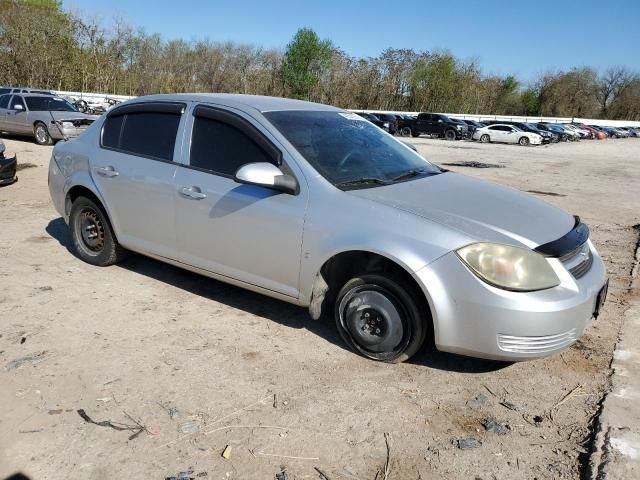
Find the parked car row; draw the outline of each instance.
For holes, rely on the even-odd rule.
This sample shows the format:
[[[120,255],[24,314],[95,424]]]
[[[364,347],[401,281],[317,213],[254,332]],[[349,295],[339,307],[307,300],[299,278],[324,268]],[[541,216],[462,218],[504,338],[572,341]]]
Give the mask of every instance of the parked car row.
[[[361,112],[359,115],[392,134],[407,137],[417,137],[424,134],[450,140],[471,139],[485,143],[492,142],[519,144],[523,146],[546,144],[587,139],[595,139],[640,137],[640,127],[607,127],[577,123],[526,122],[495,120],[484,120],[480,121],[450,117],[443,114],[424,112],[417,115]]]

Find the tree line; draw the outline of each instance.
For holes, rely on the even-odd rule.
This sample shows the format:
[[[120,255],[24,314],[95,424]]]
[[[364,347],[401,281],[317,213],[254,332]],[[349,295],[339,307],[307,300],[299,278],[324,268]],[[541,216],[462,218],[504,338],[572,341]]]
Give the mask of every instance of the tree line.
[[[427,111],[479,114],[578,117],[640,120],[640,75],[622,66],[601,72],[587,66],[547,73],[525,85],[512,75],[485,75],[477,61],[459,59],[447,51],[423,51],[389,48],[376,57],[363,58],[351,56],[327,39],[320,39],[314,31],[302,27],[284,49],[266,49],[256,45],[202,40],[166,40],[159,34],[137,29],[120,20],[106,27],[100,22],[65,11],[58,0],[0,0],[0,85],[128,95],[181,92],[224,92],[293,97],[349,108],[384,110]]]

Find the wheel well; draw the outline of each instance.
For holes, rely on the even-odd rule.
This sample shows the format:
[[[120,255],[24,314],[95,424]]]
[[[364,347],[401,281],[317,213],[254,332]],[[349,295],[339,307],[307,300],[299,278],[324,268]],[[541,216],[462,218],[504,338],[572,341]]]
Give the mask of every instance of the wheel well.
[[[384,273],[391,274],[396,278],[402,280],[403,284],[410,288],[413,297],[424,311],[430,313],[430,308],[427,300],[422,290],[414,278],[406,269],[387,257],[375,253],[364,251],[347,251],[336,255],[327,260],[321,268],[319,272],[327,287],[324,298],[322,309],[327,311],[331,309],[339,291],[348,280],[360,274],[367,273]]]
[[[65,205],[66,214],[69,215],[71,208],[71,206],[76,199],[81,196],[87,197],[97,204],[101,208],[105,211],[101,201],[91,190],[81,185],[78,185],[71,188],[67,194],[66,198]]]

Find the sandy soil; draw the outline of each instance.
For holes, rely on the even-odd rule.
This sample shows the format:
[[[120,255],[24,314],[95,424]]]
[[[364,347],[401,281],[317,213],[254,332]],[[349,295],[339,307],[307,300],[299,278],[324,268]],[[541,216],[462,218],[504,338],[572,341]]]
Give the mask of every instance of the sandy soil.
[[[85,264],[73,255],[67,227],[51,207],[47,187],[47,167],[51,149],[24,140],[6,140],[8,150],[16,151],[23,168],[19,182],[0,191],[0,479],[18,470],[34,479],[162,479],[193,469],[192,478],[272,479],[285,467],[291,479],[322,479],[315,466],[332,479],[373,479],[388,459],[384,433],[388,433],[391,479],[482,479],[580,478],[590,445],[590,425],[609,382],[609,363],[620,326],[638,232],[631,227],[640,223],[640,139],[595,141],[530,148],[421,139],[411,140],[425,156],[437,164],[476,161],[505,166],[483,169],[448,166],[454,170],[535,193],[546,200],[580,216],[591,226],[593,239],[604,258],[611,278],[610,295],[604,313],[577,344],[562,354],[544,360],[508,365],[423,350],[406,365],[377,364],[346,351],[331,322],[313,322],[302,309],[189,273],[141,256],[133,256],[122,265],[103,269]],[[135,430],[118,430],[86,422],[77,412],[80,408],[95,422],[108,420],[144,430],[132,439]],[[481,422],[491,415],[511,427],[505,435],[486,432]],[[480,441],[480,447],[461,451],[454,440],[472,437]],[[228,460],[220,456],[227,445],[232,448]],[[552,407],[573,392],[559,407]]]

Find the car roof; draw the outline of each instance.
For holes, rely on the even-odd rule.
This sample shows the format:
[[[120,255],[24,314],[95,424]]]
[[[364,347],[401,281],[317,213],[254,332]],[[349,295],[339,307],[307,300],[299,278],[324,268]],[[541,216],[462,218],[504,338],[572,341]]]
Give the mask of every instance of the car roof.
[[[239,94],[211,93],[184,93],[182,94],[163,94],[138,97],[134,100],[122,103],[136,103],[142,101],[190,101],[208,103],[215,103],[231,107],[249,107],[257,110],[261,112],[297,110],[328,111],[342,111],[342,109],[327,105],[300,100],[266,96]]]

